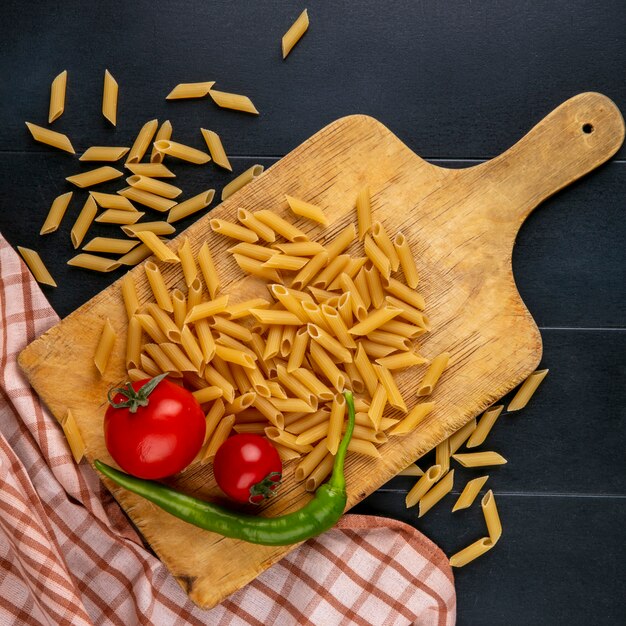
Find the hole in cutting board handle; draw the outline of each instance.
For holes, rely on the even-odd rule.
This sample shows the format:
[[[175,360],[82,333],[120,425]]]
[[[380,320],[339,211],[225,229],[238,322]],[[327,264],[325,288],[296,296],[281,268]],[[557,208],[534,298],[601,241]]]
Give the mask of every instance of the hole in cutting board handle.
[[[594,130],[594,126],[590,123],[586,123],[582,125],[582,132],[586,134],[591,134]]]

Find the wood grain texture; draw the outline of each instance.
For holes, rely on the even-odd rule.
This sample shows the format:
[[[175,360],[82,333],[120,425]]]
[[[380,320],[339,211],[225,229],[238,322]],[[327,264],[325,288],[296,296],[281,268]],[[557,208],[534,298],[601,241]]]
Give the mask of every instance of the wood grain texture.
[[[434,394],[438,406],[412,435],[393,439],[381,448],[383,458],[377,462],[352,456],[346,464],[350,507],[516,385],[534,369],[541,358],[541,340],[535,323],[518,295],[511,271],[511,254],[515,237],[525,218],[542,200],[610,158],[623,143],[624,123],[615,105],[601,94],[585,93],[563,103],[511,149],[491,161],[463,170],[447,170],[422,161],[385,127],[368,116],[344,117],[313,136],[255,181],[211,212],[211,217],[232,219],[238,206],[248,209],[270,208],[287,215],[286,193],[324,206],[332,226],[323,232],[326,239],[355,219],[354,200],[361,185],[370,185],[374,215],[391,233],[403,229],[415,251],[433,331],[424,342],[422,352],[428,357],[446,349],[452,353],[451,367]],[[126,323],[118,284],[113,284],[35,342],[20,355],[20,363],[34,388],[58,418],[71,407],[87,444],[89,460],[108,459],[101,431],[107,389],[123,380],[123,349],[117,351],[103,379],[98,378],[91,358],[104,320],[108,317],[120,332]],[[261,547],[231,540],[188,526],[134,495],[114,487],[114,495],[195,602],[208,608],[241,586],[290,549]],[[236,287],[239,298],[247,294],[250,280],[241,284],[241,271],[224,252],[230,243],[211,232],[204,217],[186,231],[196,252],[205,240],[215,252],[226,293]],[[293,467],[287,466],[282,496],[266,510],[270,516],[298,508],[311,497],[292,478]],[[191,469],[173,481],[179,489],[209,498],[216,495],[210,468]],[[399,376],[399,385],[413,406],[416,382],[409,373]],[[183,281],[179,268],[163,267],[165,281],[172,287]],[[148,287],[141,267],[132,270],[139,285],[140,299],[148,299]],[[317,239],[320,227],[302,226]]]

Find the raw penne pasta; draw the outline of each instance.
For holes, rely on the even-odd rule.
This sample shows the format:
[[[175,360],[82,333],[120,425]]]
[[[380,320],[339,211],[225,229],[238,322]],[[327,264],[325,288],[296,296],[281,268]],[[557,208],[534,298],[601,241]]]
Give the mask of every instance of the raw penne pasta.
[[[488,531],[489,537],[494,545],[498,542],[502,534],[502,527],[497,508],[494,494],[492,490],[489,490],[483,497],[481,501],[481,506]]]
[[[360,374],[369,395],[373,396],[378,386],[378,378],[371,362],[364,349],[362,344],[359,342],[354,358],[354,363]]]
[[[148,373],[138,368],[129,368],[127,373],[129,378],[130,382],[135,382],[146,379],[152,377]]]
[[[403,352],[398,354],[388,356],[376,359],[376,362],[390,370],[401,369],[423,364],[428,363],[428,360],[421,356],[412,352]]]
[[[206,96],[215,83],[215,81],[210,81],[206,82],[186,83],[181,83],[175,86],[166,97],[167,100],[201,98]]]
[[[197,278],[198,272],[194,256],[188,238],[186,237],[183,243],[178,247],[178,257],[180,259],[186,286],[190,287]]]
[[[282,236],[290,242],[303,242],[308,241],[308,236],[294,225],[284,219],[272,211],[266,210],[262,210],[254,213],[253,215],[261,222],[269,227],[275,232]]]
[[[372,264],[368,267],[366,266],[364,271],[371,300],[374,307],[378,309],[384,305],[385,298],[380,275],[377,269]]]
[[[325,439],[323,439],[315,445],[312,451],[309,452],[296,467],[294,472],[294,476],[297,481],[302,481],[306,479],[322,461],[328,454],[328,451]]]
[[[67,78],[67,70],[65,70],[57,75],[51,83],[48,123],[52,123],[63,114],[65,105]]]
[[[354,241],[356,237],[356,232],[353,224],[350,224],[339,233],[335,238],[335,239],[325,246],[326,251],[328,255],[328,263],[344,252]]]
[[[315,492],[319,486],[329,475],[332,471],[334,463],[334,458],[332,454],[328,453],[327,454],[315,469],[309,475],[305,482],[305,489],[309,492]]]
[[[324,289],[336,278],[341,274],[350,261],[350,255],[339,255],[332,260],[323,271],[318,274],[311,282],[311,285],[316,288]]]
[[[199,266],[211,298],[214,299],[220,287],[220,281],[209,250],[208,244],[204,242],[199,251],[197,257],[197,261]]]
[[[216,315],[209,320],[209,322],[213,330],[224,333],[234,338],[244,342],[249,342],[253,338],[249,329],[237,323]]]
[[[76,464],[80,463],[86,451],[86,447],[74,417],[70,410],[68,408],[65,418],[60,422],[74,460]]]
[[[301,242],[279,243],[272,246],[274,248],[288,255],[295,256],[312,257],[324,251],[324,247],[320,243],[309,241],[303,241]]]
[[[395,237],[393,243],[400,262],[400,265],[404,276],[408,286],[413,289],[417,287],[419,280],[419,276],[416,267],[415,260],[409,246],[408,242],[402,233],[398,233]]]
[[[251,167],[239,175],[229,183],[223,187],[221,194],[222,201],[225,200],[243,187],[262,174],[264,170],[264,165],[256,164]],[[272,228],[271,224],[266,224]]]
[[[121,293],[124,303],[127,316],[129,320],[133,317],[139,308],[139,302],[134,279],[131,273],[126,273],[121,280]]]
[[[105,69],[102,102],[102,115],[114,126],[116,126],[117,118],[118,93],[119,89],[118,84],[108,69]]]
[[[334,394],[323,382],[318,379],[314,373],[307,369],[303,368],[299,368],[290,373],[291,375],[310,390],[318,398],[323,401],[333,400]]]
[[[250,310],[251,308],[259,309],[268,307],[271,303],[262,298],[254,298],[254,299],[242,301],[236,304],[232,304],[228,306],[224,313],[225,317],[230,320],[237,320],[251,315]]]
[[[179,346],[173,343],[164,343],[159,345],[161,349],[174,365],[177,371],[184,372],[195,372],[196,368]],[[213,388],[214,392],[208,400],[198,400],[200,403],[215,399],[222,396],[222,390],[218,388]],[[204,390],[212,388],[208,387],[203,390],[209,397],[209,392]],[[197,395],[195,399],[199,399]],[[199,394],[200,392],[194,392]]]
[[[294,325],[298,326],[302,323],[299,317],[289,311],[258,309],[251,309],[250,312],[257,320],[263,324],[276,325]]]
[[[426,396],[431,394],[435,386],[439,380],[443,372],[446,368],[449,362],[450,354],[446,352],[440,354],[432,360],[417,390],[417,396]]]
[[[53,202],[50,208],[46,218],[40,230],[40,235],[49,234],[57,230],[65,214],[73,195],[73,192],[67,192],[67,193],[57,196]]]
[[[263,358],[264,361],[268,361],[278,355],[280,350],[280,343],[282,339],[282,327],[278,325],[272,325],[269,329],[264,349]]]
[[[239,368],[247,378],[252,390],[257,394],[265,398],[278,397],[280,396],[273,396],[268,383],[263,377],[259,369],[255,368]]]
[[[25,247],[17,246],[17,249],[24,260],[30,271],[37,282],[57,288],[57,284],[52,277],[42,260],[39,254],[34,250]]]
[[[222,235],[245,242],[252,243],[258,241],[258,236],[254,231],[225,220],[215,219],[211,219],[209,222],[211,229],[215,232]]]
[[[287,366],[287,370],[290,374],[301,367],[305,356],[309,341],[309,334],[305,327],[297,329],[289,356]]]
[[[175,232],[175,227],[168,223],[163,221],[153,221],[151,222],[144,222],[122,226],[121,229],[128,237],[136,237],[136,233],[142,231],[149,231],[159,236],[169,235]]]
[[[158,128],[158,120],[154,119],[145,123],[140,130],[127,156],[126,164],[132,164],[139,163],[144,156]]]
[[[182,189],[170,184],[157,179],[153,179],[145,176],[138,175],[134,175],[127,178],[126,181],[131,187],[152,193],[159,196],[170,199],[176,198],[182,193]]]
[[[364,249],[365,253],[372,263],[380,273],[383,278],[387,278],[390,276],[391,268],[391,262],[387,256],[378,246],[369,234],[366,234],[364,238]]]
[[[292,291],[283,285],[274,284],[269,286],[270,293],[284,306],[286,310],[290,312],[297,317],[302,323],[306,323],[309,319],[306,313],[303,311],[301,303],[295,296]]]
[[[177,204],[170,209],[167,220],[170,223],[176,222],[189,216],[207,207],[213,200],[215,193],[215,189],[210,189]]]
[[[271,256],[264,264],[265,267],[273,269],[278,269],[288,271],[296,271],[302,268],[308,261],[306,258],[285,255],[283,254],[277,254]]]
[[[383,226],[380,222],[374,222],[372,226],[371,233],[372,238],[378,247],[388,258],[391,266],[392,271],[397,271],[400,265],[400,261],[398,255],[390,238]]]
[[[466,448],[473,448],[479,446],[484,442],[503,409],[503,405],[498,405],[490,408],[485,412],[478,422],[476,427],[471,434],[466,444]]]
[[[301,444],[314,444],[323,439],[325,439],[329,429],[329,421],[323,421],[297,435],[296,443]]]
[[[371,358],[376,359],[387,356],[396,350],[397,348],[393,346],[377,343],[368,339],[361,339],[359,343],[362,345],[367,355]]]
[[[216,345],[209,325],[206,319],[199,319],[194,324],[195,331],[203,354],[203,360],[205,364],[210,362],[214,358]]]
[[[367,314],[367,309],[357,288],[352,279],[346,274],[344,273],[340,275],[340,285],[343,292],[351,294],[351,298],[352,310],[356,318],[360,321],[366,318]]]
[[[265,381],[270,391],[270,396],[284,399],[288,397],[280,384],[275,381]]]
[[[265,431],[266,436],[272,441],[280,444],[302,454],[305,454],[312,451],[313,447],[308,444],[304,445],[296,443],[297,436],[271,425]]]
[[[507,412],[516,411],[525,407],[549,371],[547,368],[543,370],[537,370],[524,381],[507,407]]]
[[[397,476],[423,476],[424,472],[414,462],[398,473]]]
[[[118,191],[118,194],[128,199],[158,211],[161,212],[166,212],[176,206],[176,202],[174,200],[168,199],[150,192],[129,186]]]
[[[27,122],[25,123],[34,140],[44,144],[70,153],[75,155],[75,151],[67,135]]]
[[[279,455],[283,463],[300,458],[301,454],[278,443],[273,444]]]
[[[259,395],[257,395],[254,401],[253,406],[269,421],[273,424],[275,428],[282,431],[284,427],[284,415],[274,406],[270,400]],[[295,436],[293,436],[293,440],[295,441]]]
[[[128,326],[126,342],[126,359],[125,361],[127,370],[137,369],[141,366],[142,328],[140,322],[133,316],[128,319]]]
[[[135,314],[133,317],[139,322],[143,330],[152,340],[156,344],[166,343],[168,340],[164,333],[158,325],[155,319],[151,316],[147,314]],[[143,362],[141,366],[145,369]]]
[[[261,422],[245,423],[241,424],[235,423],[233,430],[239,434],[245,433],[248,434],[253,434],[264,435],[264,431],[267,426],[267,421]],[[234,416],[237,417],[237,415]]]
[[[401,310],[388,305],[374,311],[361,321],[347,331],[352,335],[370,335],[373,331],[378,329],[384,324],[392,319],[402,312]]]
[[[83,250],[89,252],[98,252],[114,254],[125,254],[134,248],[139,242],[126,239],[122,239],[105,237],[95,237],[82,247]]]
[[[234,401],[235,395],[235,390],[234,385],[217,370],[212,359],[211,364],[205,366],[204,375],[205,379],[212,385],[222,389],[224,399],[229,403]]]
[[[344,396],[340,394],[336,394],[333,399],[330,416],[328,422],[328,426],[326,442],[326,446],[328,450],[332,455],[336,455],[341,438],[342,429],[345,417],[346,408],[346,404]]]
[[[187,325],[183,325],[181,332],[181,344],[187,356],[194,366],[197,371],[203,370],[204,356],[196,337]]]
[[[451,470],[424,494],[419,501],[419,512],[418,517],[421,517],[448,494],[449,494],[453,487],[454,475],[454,470]]]
[[[363,267],[368,261],[368,257],[360,257],[354,258],[350,257],[349,262],[345,266],[341,272],[356,280],[356,277],[360,272]],[[335,290],[340,289],[339,275],[328,285],[328,289]],[[365,291],[369,292],[368,286]]]
[[[228,415],[221,420],[207,444],[202,460],[205,462],[214,457],[219,448],[229,436],[235,422],[235,415]]]
[[[388,293],[397,298],[403,301],[411,306],[421,310],[425,309],[425,302],[423,296],[390,276],[389,278],[383,278],[382,281],[383,286]]]
[[[124,166],[134,174],[146,176],[153,178],[174,178],[176,175],[164,165],[161,163],[150,162],[152,163],[130,163],[126,162]]]
[[[435,403],[433,402],[426,402],[417,405],[399,422],[389,431],[389,435],[403,435],[412,432],[424,418],[427,415],[434,409]]]
[[[324,303],[321,307],[322,313],[332,333],[338,340],[340,344],[346,348],[356,349],[357,345],[354,339],[350,334],[347,328],[337,310]]]
[[[154,344],[145,344],[143,348],[150,358],[152,358],[162,374],[163,373],[168,372],[171,377],[181,378],[182,374],[176,367],[162,349],[160,345]]]
[[[386,367],[377,364],[373,366],[381,383],[385,389],[387,397],[387,402],[393,407],[407,414],[408,409],[391,373]]]
[[[225,108],[250,113],[259,115],[259,113],[249,97],[243,95],[219,91],[212,89],[210,89],[209,94],[213,100],[220,108]]]
[[[119,160],[131,149],[127,147],[101,146],[91,146],[83,153],[79,159],[81,161],[100,161],[113,162]]]
[[[416,505],[421,499],[438,480],[441,476],[441,467],[434,465],[427,469],[413,487],[407,494],[405,501],[407,509]]]
[[[83,206],[71,230],[70,236],[74,249],[78,248],[81,244],[97,213],[97,206],[92,196],[90,195]]]
[[[310,321],[330,334],[330,328],[323,314],[320,306],[312,302],[302,300],[301,305],[302,310]]]
[[[464,488],[452,509],[452,513],[456,511],[469,508],[473,503],[475,499],[487,481],[489,477],[487,474],[486,476],[478,477],[467,482]]]
[[[149,378],[157,376],[162,373],[157,365],[152,358],[148,357],[146,354],[142,353],[141,356],[141,366],[143,370],[147,373]]]
[[[201,319],[205,319],[224,312],[228,305],[229,296],[225,295],[215,299],[195,305],[190,309],[185,322],[187,324],[196,322]]]
[[[122,210],[130,212],[136,211],[136,209],[129,199],[118,194],[113,194],[91,191],[90,194],[94,199],[100,208]]]
[[[316,363],[320,370],[338,392],[342,393],[345,386],[345,375],[340,371],[332,360],[324,350],[318,343],[313,341],[310,345],[310,356],[315,363]]]
[[[385,407],[388,401],[387,392],[382,383],[379,383],[376,388],[372,397],[371,403],[367,413],[373,427],[377,430],[379,429]]]
[[[310,406],[316,406],[318,402],[316,395],[312,393],[311,389],[297,378],[288,373],[284,365],[277,363],[277,373],[278,379],[284,388],[289,390],[293,395],[303,400]],[[283,412],[292,412],[285,409],[279,409]]]
[[[358,238],[361,242],[367,233],[371,231],[372,225],[371,204],[369,187],[366,186],[359,191],[356,200],[356,206],[358,229]]]
[[[116,341],[117,335],[109,319],[107,318],[102,330],[94,355],[94,363],[101,376],[104,374]]]
[[[387,295],[385,298],[386,302],[393,306],[401,309],[401,312],[398,317],[402,318],[423,329],[423,331],[429,329],[429,321],[422,311],[410,306],[405,302],[392,296]]]
[[[435,447],[435,463],[440,466],[442,470],[442,474],[448,472],[450,465],[450,456],[449,439],[446,439],[441,442]]]
[[[179,329],[182,330],[187,312],[187,307],[186,298],[183,292],[178,289],[171,290],[171,299],[173,307],[174,322]]]
[[[173,131],[171,121],[167,120],[161,124],[154,138],[154,142],[170,139]],[[156,148],[153,142],[153,147],[150,158],[150,163],[159,164],[164,160],[165,155]],[[150,174],[143,174],[146,175]]]
[[[301,269],[292,282],[291,286],[295,289],[303,289],[318,273],[325,265],[328,259],[328,254],[326,250],[313,256],[307,264]]]
[[[450,455],[454,455],[459,448],[464,444],[476,427],[476,419],[472,418],[468,423],[454,433],[449,437]]]
[[[352,355],[349,349],[345,347],[329,333],[315,324],[307,324],[307,330],[311,339],[319,344],[323,348],[338,358],[341,362],[346,363],[352,362]]]
[[[353,436],[348,446],[348,450],[357,454],[358,454],[375,458],[380,458],[381,454],[376,447],[372,442],[359,439]]]
[[[202,151],[192,147],[169,140],[160,140],[154,142],[154,146],[157,151],[165,155],[195,164],[205,164],[211,160],[210,156],[206,153]]]
[[[232,167],[228,159],[219,135],[213,131],[201,128],[201,132],[204,138],[214,163],[223,168],[232,171]]]
[[[270,242],[274,242],[276,238],[274,231],[268,226],[259,220],[250,212],[240,207],[237,212],[237,219],[244,227],[252,231],[265,241]],[[274,254],[269,255],[269,249],[267,258],[271,258]],[[275,250],[271,252],[277,253],[279,251]]]
[[[162,306],[158,303],[147,303],[145,306],[145,312],[153,318],[166,337],[168,342],[181,343],[182,339],[180,330]],[[171,298],[171,297],[168,291],[167,297]],[[163,345],[165,342],[158,345]]]
[[[135,210],[131,211],[118,209],[107,209],[96,218],[95,221],[101,223],[124,225],[128,225],[133,224],[146,214]]]
[[[484,554],[492,548],[494,544],[489,537],[485,537],[478,540],[450,557],[449,562],[452,567],[462,567]]]
[[[424,328],[420,326],[416,326],[412,324],[395,319],[389,322],[388,322],[381,327],[380,330],[413,339],[426,332]]]
[[[103,166],[98,168],[78,174],[72,176],[66,177],[67,181],[81,188],[89,187],[124,176],[122,172],[110,166]]]
[[[295,435],[299,435],[322,423],[328,428],[329,412],[326,410],[319,410],[314,413],[306,414],[290,414],[289,419],[285,418],[285,429]],[[292,421],[292,416],[298,417]]]
[[[148,231],[139,231],[134,234],[135,236],[142,241],[145,245],[149,247],[158,259],[165,263],[181,263],[179,258],[155,233]]]
[[[283,328],[281,340],[280,354],[284,358],[288,358],[291,352],[297,329],[295,326],[288,325]]]
[[[328,226],[329,222],[322,209],[315,205],[294,197],[286,195],[287,202],[292,212],[296,215],[316,222],[325,226]]]
[[[371,298],[369,292],[367,280],[363,269],[354,277],[354,282],[360,296],[364,303],[365,307],[369,310],[371,305]]]
[[[187,292],[187,305],[189,311],[196,305],[201,303],[203,298],[203,289],[202,282],[198,276],[189,286]]]
[[[317,401],[313,406],[309,405],[306,401],[300,398],[288,398],[284,399],[278,398],[270,398],[270,401],[274,406],[278,410],[282,413],[291,412],[297,412],[314,413],[317,409]]]
[[[340,297],[337,305],[337,309],[342,320],[347,329],[353,325],[352,306],[352,301],[350,292],[344,292]]]
[[[211,408],[205,417],[206,423],[205,435],[203,445],[207,444],[216,428],[225,414],[225,405],[222,398],[218,398],[212,405]]]
[[[307,30],[309,26],[308,11],[305,9],[298,17],[285,34],[283,35],[281,43],[283,60],[285,59],[296,44],[301,38]]]
[[[152,292],[158,305],[162,310],[170,313],[173,312],[173,306],[169,292],[159,268],[154,262],[150,261],[145,264],[144,269],[147,278]]]
[[[482,452],[478,452],[462,454],[455,454],[451,457],[465,467],[481,467],[506,464],[507,460],[499,454],[493,451],[486,451]]]
[[[224,391],[218,387],[214,386],[209,386],[196,391],[192,392],[192,394],[198,402],[198,403],[203,404],[210,402],[222,397]],[[225,410],[227,410],[229,405],[227,405]]]
[[[249,257],[256,260],[264,262],[279,252],[266,247],[265,246],[246,242],[241,242],[237,244],[227,249],[227,250],[233,254],[238,254]]]

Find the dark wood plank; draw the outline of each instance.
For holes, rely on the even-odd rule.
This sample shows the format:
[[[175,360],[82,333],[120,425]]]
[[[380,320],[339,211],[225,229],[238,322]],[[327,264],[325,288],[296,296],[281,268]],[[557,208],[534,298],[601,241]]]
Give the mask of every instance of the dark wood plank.
[[[570,626],[607,626],[622,623],[626,608],[623,591],[625,581],[623,564],[626,554],[623,538],[623,520],[626,513],[626,498],[506,496],[495,494],[503,527],[503,538],[488,554],[463,568],[454,570],[458,603],[458,626],[522,626],[546,624],[566,624]],[[449,555],[485,535],[485,527],[479,503],[469,509],[452,514],[451,510],[456,496],[450,495],[418,521],[415,509],[407,510],[400,506],[398,494],[377,492],[356,507],[353,512],[394,517],[415,526],[433,540]]]
[[[80,150],[93,143],[111,143],[136,131],[142,122],[153,117],[172,119],[178,140],[200,142],[197,127],[204,124],[222,132],[230,152],[242,155],[279,155],[287,152],[327,123],[349,113],[367,113],[383,121],[418,153],[427,157],[490,157],[506,149],[559,103],[581,91],[601,91],[626,109],[626,83],[618,78],[626,66],[626,15],[622,0],[560,0],[529,5],[498,0],[479,3],[419,3],[397,0],[382,5],[374,0],[356,3],[307,2],[312,28],[285,63],[280,58],[280,38],[304,6],[276,0],[261,2],[165,2],[91,3],[88,11],[79,0],[67,0],[52,7],[47,3],[30,3],[27,11],[20,0],[4,0],[0,7],[0,19],[11,26],[3,34],[0,74],[3,78],[0,150],[40,150],[28,137],[23,121],[46,122],[50,81],[62,69],[70,71],[67,113],[53,126],[69,133]],[[166,103],[164,97],[175,83],[217,79],[220,88],[250,94],[262,114],[260,118],[219,110],[209,102]],[[120,82],[119,134],[107,127],[99,111],[104,67],[108,67]]]

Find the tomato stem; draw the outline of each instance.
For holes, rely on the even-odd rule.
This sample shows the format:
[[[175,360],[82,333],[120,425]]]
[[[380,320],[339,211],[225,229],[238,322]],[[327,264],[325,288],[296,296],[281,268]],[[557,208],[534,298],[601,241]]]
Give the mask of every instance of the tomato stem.
[[[153,392],[156,387],[169,373],[169,371],[151,379],[136,391],[130,382],[126,383],[126,387],[121,387],[110,389],[107,395],[109,403],[115,409],[128,408],[130,413],[136,413],[138,408],[148,406],[149,402],[148,397]],[[119,393],[127,399],[122,402],[114,402],[114,396]]]
[[[275,472],[271,472],[260,481],[249,488],[249,502],[252,504],[260,504],[261,502],[275,494],[277,487],[280,485],[283,473],[274,471]]]

